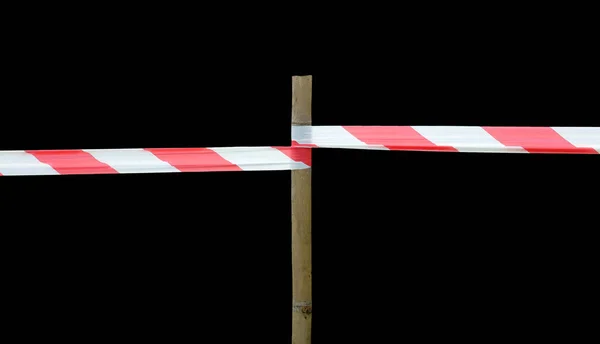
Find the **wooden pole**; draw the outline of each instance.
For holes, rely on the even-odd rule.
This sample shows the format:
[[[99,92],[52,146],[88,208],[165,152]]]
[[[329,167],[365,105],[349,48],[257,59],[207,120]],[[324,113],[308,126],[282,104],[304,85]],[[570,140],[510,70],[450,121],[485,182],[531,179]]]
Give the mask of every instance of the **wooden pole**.
[[[292,215],[292,259],[293,295],[292,318],[292,344],[310,344],[312,330],[312,261],[311,238],[311,168],[292,171],[292,197],[291,201]],[[312,76],[293,76],[292,81],[292,125],[312,125]]]

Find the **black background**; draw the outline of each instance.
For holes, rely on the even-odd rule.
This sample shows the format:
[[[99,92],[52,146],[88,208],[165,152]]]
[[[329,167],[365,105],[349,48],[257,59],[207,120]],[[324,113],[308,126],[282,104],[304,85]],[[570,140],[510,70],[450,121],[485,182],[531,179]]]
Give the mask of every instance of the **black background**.
[[[534,46],[525,38],[506,41],[489,35],[451,39],[436,33],[439,43],[423,47],[405,44],[387,49],[365,44],[369,57],[361,58],[314,47],[304,61],[288,59],[297,49],[292,41],[264,58],[255,55],[255,45],[227,46],[226,54],[216,45],[191,44],[190,35],[161,35],[129,28],[117,33],[73,30],[73,24],[63,30],[33,30],[25,47],[11,51],[15,61],[0,129],[0,149],[49,149],[289,145],[291,75],[314,74],[313,125],[471,125],[600,126],[593,91],[578,80],[586,65],[579,57],[591,58],[585,47],[570,52],[578,63],[566,62],[552,53],[561,42],[537,40]],[[594,229],[599,161],[596,156],[466,154],[330,150],[313,152],[314,343],[383,342],[417,335],[462,338],[482,329],[489,337],[526,329],[533,333],[557,328],[578,315],[577,305],[588,303],[591,289],[593,252],[589,247]],[[3,284],[12,324],[27,333],[54,338],[115,338],[124,329],[128,337],[182,337],[228,343],[250,338],[263,343],[288,343],[291,329],[290,171],[97,176],[0,177],[0,194],[4,255]]]

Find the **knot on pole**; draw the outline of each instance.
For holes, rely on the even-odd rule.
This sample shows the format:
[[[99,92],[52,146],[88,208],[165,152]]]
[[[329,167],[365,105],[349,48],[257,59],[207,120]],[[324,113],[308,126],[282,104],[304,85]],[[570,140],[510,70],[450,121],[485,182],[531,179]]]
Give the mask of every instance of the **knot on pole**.
[[[304,301],[306,302],[297,302],[293,304],[293,312],[301,313],[307,315],[312,314],[312,302],[308,301]]]

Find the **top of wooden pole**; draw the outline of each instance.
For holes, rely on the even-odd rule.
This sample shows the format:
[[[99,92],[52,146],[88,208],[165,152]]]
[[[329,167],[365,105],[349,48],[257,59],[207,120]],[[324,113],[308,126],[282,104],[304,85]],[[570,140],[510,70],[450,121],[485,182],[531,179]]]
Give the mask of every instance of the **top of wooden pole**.
[[[312,125],[312,75],[307,75],[305,76],[292,76],[292,125]]]

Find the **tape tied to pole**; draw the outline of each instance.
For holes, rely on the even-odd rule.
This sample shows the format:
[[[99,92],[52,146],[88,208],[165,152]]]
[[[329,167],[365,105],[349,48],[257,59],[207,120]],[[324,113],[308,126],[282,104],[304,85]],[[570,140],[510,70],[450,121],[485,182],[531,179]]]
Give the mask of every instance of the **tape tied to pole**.
[[[243,147],[187,148],[121,149],[0,151],[0,176],[63,175],[94,174],[154,173],[234,171],[296,170],[311,168],[311,149],[324,148],[432,152],[564,154],[600,154],[600,127],[495,127],[473,126],[325,126],[293,125],[292,130],[292,144],[288,147]]]

